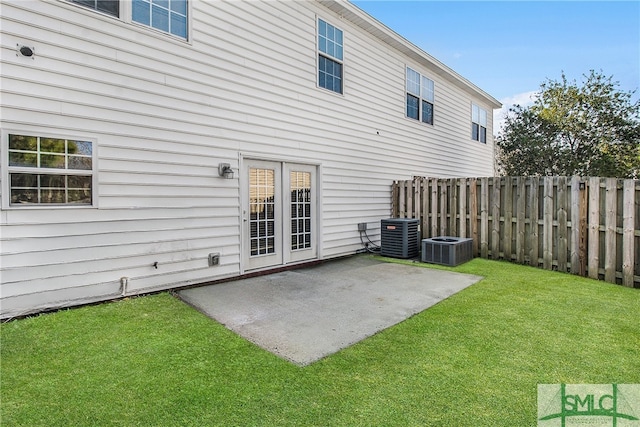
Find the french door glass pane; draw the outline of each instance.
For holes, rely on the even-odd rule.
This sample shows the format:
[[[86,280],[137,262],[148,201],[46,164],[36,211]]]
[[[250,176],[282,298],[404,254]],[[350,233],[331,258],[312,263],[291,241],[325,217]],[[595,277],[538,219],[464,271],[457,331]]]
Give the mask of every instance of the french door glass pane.
[[[275,253],[275,202],[274,198],[275,192],[275,170],[269,169],[251,168],[249,172],[249,206],[250,214],[249,225],[251,245],[251,256],[257,256]]]
[[[306,223],[310,224],[311,203],[311,172],[291,171],[290,176],[291,210],[291,251],[298,250],[307,249],[311,247],[311,229],[310,225],[307,228]]]

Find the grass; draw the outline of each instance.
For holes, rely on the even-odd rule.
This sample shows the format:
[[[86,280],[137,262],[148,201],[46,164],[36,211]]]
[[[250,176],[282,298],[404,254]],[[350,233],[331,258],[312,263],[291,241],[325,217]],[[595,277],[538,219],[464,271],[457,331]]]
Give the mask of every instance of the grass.
[[[640,383],[640,290],[507,263],[477,259],[451,270],[485,276],[484,280],[400,324],[305,368],[295,366],[249,343],[166,293],[62,311],[6,323],[0,326],[0,371],[1,425],[6,426],[314,426],[535,426],[538,383]]]

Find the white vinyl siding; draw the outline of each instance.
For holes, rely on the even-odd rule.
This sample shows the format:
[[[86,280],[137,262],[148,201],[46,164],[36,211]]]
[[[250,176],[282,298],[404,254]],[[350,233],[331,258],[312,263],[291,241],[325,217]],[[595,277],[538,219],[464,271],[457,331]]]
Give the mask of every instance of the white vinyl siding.
[[[65,2],[3,2],[1,22],[5,44],[29,43],[39,53],[34,59],[7,54],[2,63],[2,129],[47,136],[70,135],[100,143],[94,177],[99,198],[95,208],[3,209],[0,214],[2,316],[10,316],[44,307],[119,297],[122,276],[128,278],[128,292],[134,294],[238,276],[241,271],[241,178],[223,179],[217,176],[218,163],[225,162],[238,172],[241,157],[318,165],[319,215],[319,257],[325,259],[350,254],[361,248],[357,223],[368,222],[370,238],[379,239],[379,220],[391,214],[391,181],[415,176],[493,176],[493,143],[489,121],[486,144],[469,144],[469,102],[486,103],[478,94],[429,70],[319,2],[192,2],[189,11],[193,44]],[[348,41],[348,67],[343,70],[350,96],[330,96],[312,84],[318,77],[317,16],[339,23]],[[429,72],[437,89],[437,126],[408,126],[404,113],[405,74],[408,62],[412,68]],[[208,267],[208,253],[220,253],[220,266]],[[8,206],[7,184],[2,181],[2,206]],[[354,8],[348,3],[335,3],[335,7]]]

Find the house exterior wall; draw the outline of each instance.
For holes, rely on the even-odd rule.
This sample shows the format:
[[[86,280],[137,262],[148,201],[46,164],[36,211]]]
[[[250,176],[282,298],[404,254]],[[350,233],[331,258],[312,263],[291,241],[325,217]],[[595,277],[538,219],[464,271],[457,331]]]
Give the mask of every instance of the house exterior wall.
[[[423,60],[421,51],[411,57],[371,33],[372,28],[403,40],[351,4],[327,2],[193,1],[189,4],[189,38],[187,42],[128,21],[125,6],[120,20],[62,0],[36,1],[15,0],[0,3],[2,56],[1,83],[2,172],[0,224],[0,273],[1,317],[6,318],[36,311],[117,297],[121,292],[121,277],[128,277],[127,293],[135,294],[232,277],[242,273],[241,165],[248,158],[312,164],[319,166],[319,259],[351,254],[362,247],[356,223],[368,222],[372,239],[379,237],[379,220],[390,215],[392,180],[421,176],[487,176],[493,174],[493,137],[489,120],[486,144],[471,140],[471,104],[479,105],[490,113],[498,102],[448,70]],[[94,142],[95,205],[91,207],[16,207],[9,204],[6,154],[8,133],[89,139]],[[344,93],[340,95],[317,87],[316,19],[320,18],[344,31]],[[434,126],[405,118],[405,70],[407,65],[435,82]],[[221,179],[216,171],[220,162],[230,163],[235,172],[234,179]],[[32,58],[15,54],[18,44],[36,47]],[[208,267],[208,253],[221,253],[220,266]]]

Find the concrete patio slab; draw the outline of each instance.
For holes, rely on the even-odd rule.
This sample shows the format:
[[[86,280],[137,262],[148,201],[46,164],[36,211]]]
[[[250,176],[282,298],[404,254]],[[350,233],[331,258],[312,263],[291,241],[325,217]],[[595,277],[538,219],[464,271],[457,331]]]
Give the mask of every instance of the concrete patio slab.
[[[367,256],[354,256],[311,267],[179,291],[180,298],[246,339],[275,354],[296,364],[304,366],[336,352],[416,314],[480,280],[482,277],[425,268],[382,262]]]

